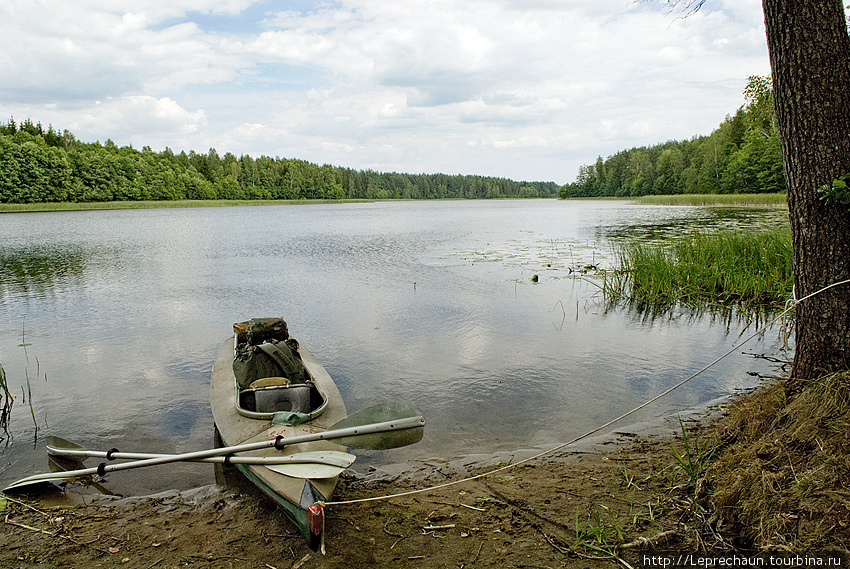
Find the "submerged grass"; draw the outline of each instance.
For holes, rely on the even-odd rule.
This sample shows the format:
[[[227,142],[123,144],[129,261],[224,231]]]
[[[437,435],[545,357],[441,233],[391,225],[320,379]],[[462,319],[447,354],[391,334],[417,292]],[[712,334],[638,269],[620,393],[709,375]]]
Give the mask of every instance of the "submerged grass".
[[[787,195],[783,193],[767,193],[765,194],[688,194],[643,196],[635,199],[636,203],[647,205],[699,206],[756,207],[756,206],[787,207]]]
[[[746,308],[768,305],[780,306],[790,298],[793,284],[792,250],[790,228],[772,230],[724,231],[713,233],[691,233],[662,244],[638,242],[627,243],[618,251],[619,270],[610,272],[604,276],[603,290],[608,298],[615,301],[624,300],[658,306],[680,303],[690,306],[738,304]]]
[[[800,393],[788,400],[781,383],[767,387],[740,401],[733,407],[722,435],[724,449],[708,471],[707,479],[712,489],[710,499],[722,523],[751,542],[747,546],[763,550],[812,551],[830,546],[850,550],[850,494],[846,485],[850,475],[850,372],[843,372],[809,382]]]

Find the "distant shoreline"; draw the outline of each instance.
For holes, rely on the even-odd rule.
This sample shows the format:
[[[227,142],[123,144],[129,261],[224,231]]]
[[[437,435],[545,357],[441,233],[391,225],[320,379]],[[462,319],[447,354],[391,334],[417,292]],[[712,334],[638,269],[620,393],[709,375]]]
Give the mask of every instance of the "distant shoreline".
[[[306,199],[284,200],[189,200],[77,202],[0,203],[0,213],[38,212],[51,211],[80,211],[171,208],[226,207],[281,205],[337,204],[344,203],[373,203],[391,201],[493,201],[536,199],[556,199],[554,198],[489,198],[485,200],[471,200],[461,198],[398,200],[364,199]],[[759,207],[787,207],[786,194],[694,194],[609,197],[571,198],[559,201],[613,200],[621,200],[640,205]]]
[[[326,203],[371,203],[377,201],[366,199],[342,199],[338,200],[320,199],[312,199],[310,200],[174,200],[152,201],[121,201],[99,202],[52,202],[30,203],[12,203],[0,204],[0,213],[59,211],[82,211],[105,210],[143,209],[215,207],[257,206],[270,205],[300,205]]]

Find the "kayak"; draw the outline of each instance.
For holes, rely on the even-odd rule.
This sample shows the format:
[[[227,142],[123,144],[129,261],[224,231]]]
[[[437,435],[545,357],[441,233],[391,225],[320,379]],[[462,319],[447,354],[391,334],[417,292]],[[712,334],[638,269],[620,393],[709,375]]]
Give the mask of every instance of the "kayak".
[[[346,418],[346,410],[339,391],[329,374],[312,353],[290,337],[283,319],[263,318],[234,324],[234,335],[221,345],[211,373],[211,405],[217,437],[221,446],[228,447],[263,441],[271,441],[324,432]],[[316,504],[330,500],[337,485],[339,476],[354,459],[344,447],[329,440],[313,440],[308,442],[287,445],[280,449],[273,445],[239,455],[246,457],[295,457],[285,468],[263,464],[238,463],[233,465],[264,493],[280,505],[314,550],[320,545],[323,524],[321,509]]]
[[[51,472],[28,476],[7,486],[4,491],[24,492],[116,471],[187,461],[209,462],[225,468],[234,467],[280,506],[315,550],[321,545],[324,528],[324,504],[329,502],[341,475],[357,458],[343,447],[385,450],[417,443],[423,438],[425,420],[416,403],[409,401],[383,402],[347,415],[338,387],[314,355],[289,336],[286,324],[281,318],[264,318],[234,324],[234,335],[223,342],[216,357],[211,374],[211,405],[215,427],[216,448],[173,454],[92,450],[58,437],[48,437],[46,446],[51,462]],[[109,461],[90,468],[83,467],[84,459],[97,457]]]

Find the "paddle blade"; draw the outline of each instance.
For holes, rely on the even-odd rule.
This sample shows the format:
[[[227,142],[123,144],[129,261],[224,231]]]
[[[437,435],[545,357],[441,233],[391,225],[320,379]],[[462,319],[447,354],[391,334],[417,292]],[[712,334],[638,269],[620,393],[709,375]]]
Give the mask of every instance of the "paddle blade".
[[[48,455],[48,465],[51,472],[64,472],[77,470],[85,468],[84,464],[80,461],[73,458],[57,455]]]
[[[66,479],[58,478],[54,480],[42,480],[32,481],[24,479],[13,483],[6,487],[1,491],[6,494],[24,494],[31,495],[56,492],[62,491],[57,484],[65,481]]]
[[[62,454],[62,451],[74,451],[85,450],[85,448],[79,445],[56,436],[49,436],[45,438],[47,450],[49,454]]]
[[[421,412],[415,403],[408,401],[379,404],[353,413],[335,424],[328,430],[334,430],[394,421],[402,419],[421,418]],[[382,432],[353,435],[338,439],[338,441],[351,447],[378,450],[392,449],[416,443],[422,439],[424,432],[424,418],[412,427],[406,427],[395,430],[389,430]]]
[[[292,463],[268,464],[266,468],[284,475],[296,478],[315,479],[335,478],[354,462],[356,456],[347,453],[336,451],[313,451],[290,455],[286,458],[292,458]]]

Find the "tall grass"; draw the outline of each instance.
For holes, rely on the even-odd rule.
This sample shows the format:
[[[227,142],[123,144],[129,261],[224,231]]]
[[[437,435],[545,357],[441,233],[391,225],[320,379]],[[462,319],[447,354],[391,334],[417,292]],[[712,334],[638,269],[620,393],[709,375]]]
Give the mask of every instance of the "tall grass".
[[[742,231],[726,230],[714,233],[695,232],[675,238],[664,244],[632,242],[625,245],[617,252],[620,269],[605,275],[603,290],[608,298],[615,301],[624,299],[652,305],[671,305],[677,303],[693,306],[737,304],[747,308],[768,305],[781,305],[790,297],[793,284],[792,252],[790,228]]]
[[[694,194],[660,195],[643,196],[635,199],[636,203],[644,205],[700,206],[725,206],[734,207],[741,206],[752,207],[756,206],[787,207],[787,195],[783,193],[767,193],[765,194]]]
[[[847,482],[850,478],[850,455],[847,451],[850,426],[850,372],[843,372],[804,383],[803,390],[790,399],[786,397],[783,384],[776,383],[734,403],[724,429],[717,436],[727,442],[707,474],[708,487],[713,489],[710,498],[718,515],[732,527],[741,528],[743,536],[753,540],[753,550],[817,551],[836,544],[847,547],[849,535],[847,512],[850,507],[847,497]]]

